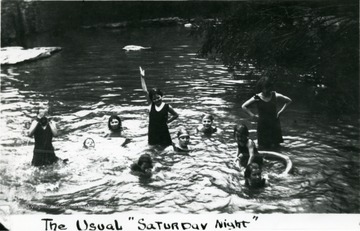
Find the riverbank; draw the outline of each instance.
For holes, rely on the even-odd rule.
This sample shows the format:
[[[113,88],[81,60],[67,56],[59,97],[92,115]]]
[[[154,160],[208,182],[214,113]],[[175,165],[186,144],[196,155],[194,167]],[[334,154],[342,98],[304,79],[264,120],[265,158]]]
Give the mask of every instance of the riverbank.
[[[108,28],[116,28],[125,26],[174,25],[196,18],[214,18],[223,13],[232,6],[232,2],[206,2],[184,1],[179,2],[175,1],[154,2],[134,1],[129,2],[125,1],[21,1],[3,0],[1,3],[1,43],[3,47],[8,46],[20,46],[27,47],[27,38],[32,35],[43,33],[51,33],[55,36],[71,29],[84,27],[95,28],[103,25]]]

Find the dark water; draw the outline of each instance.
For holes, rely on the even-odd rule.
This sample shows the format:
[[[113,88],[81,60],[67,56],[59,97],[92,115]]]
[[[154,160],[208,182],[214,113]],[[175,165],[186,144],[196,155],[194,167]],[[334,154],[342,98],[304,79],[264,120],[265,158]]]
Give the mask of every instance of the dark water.
[[[61,46],[64,50],[49,58],[16,66],[1,68],[1,146],[2,150],[1,167],[1,195],[12,208],[14,214],[37,213],[70,214],[74,213],[103,214],[127,211],[150,213],[202,213],[207,212],[230,213],[240,212],[259,213],[359,213],[359,136],[358,121],[344,123],[339,121],[334,121],[308,111],[306,105],[294,102],[281,119],[285,142],[278,151],[290,157],[294,165],[293,174],[282,176],[283,163],[275,161],[266,161],[265,174],[268,179],[267,188],[251,192],[244,186],[243,173],[232,162],[236,152],[236,145],[232,137],[232,128],[235,123],[246,122],[250,127],[251,138],[256,139],[256,122],[250,120],[241,110],[241,104],[250,96],[256,79],[244,78],[233,82],[233,76],[220,64],[195,57],[201,41],[188,37],[185,28],[148,28],[129,30],[89,30],[69,32],[55,36],[46,35],[28,40],[29,46]],[[147,147],[147,103],[140,84],[139,65],[146,70],[148,87],[160,87],[165,93],[165,101],[173,106],[181,117],[169,125],[172,137],[180,124],[191,130],[200,124],[202,113],[212,113],[220,132],[212,137],[191,136],[192,153],[185,155],[155,149],[151,149],[155,162],[155,172],[151,179],[142,179],[129,173],[129,166]],[[35,116],[38,105],[52,104],[52,114],[60,129],[60,135],[54,139],[56,154],[62,158],[69,158],[70,162],[66,165],[60,164],[40,169],[31,166],[33,139],[25,136],[25,125]],[[111,113],[119,114],[123,121],[124,135],[133,141],[125,147],[120,147],[119,140],[102,138],[107,132],[107,119]],[[149,50],[126,52],[121,48],[130,44],[150,46]],[[95,149],[89,150],[83,148],[82,143],[86,137],[92,137],[96,143]]]

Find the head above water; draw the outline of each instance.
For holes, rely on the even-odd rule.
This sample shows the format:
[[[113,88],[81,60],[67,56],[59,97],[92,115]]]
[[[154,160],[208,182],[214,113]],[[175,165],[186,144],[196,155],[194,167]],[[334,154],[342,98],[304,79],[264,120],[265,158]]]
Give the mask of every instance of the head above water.
[[[95,141],[91,138],[86,138],[83,143],[83,147],[86,148],[90,148],[95,147]]]
[[[273,81],[267,76],[265,76],[258,80],[256,87],[256,91],[257,93],[261,93],[261,92],[266,95],[270,94],[273,88]]]
[[[210,128],[212,125],[214,118],[211,114],[204,114],[204,116],[202,118],[202,125],[206,128]]]
[[[157,105],[160,105],[162,103],[163,93],[160,89],[154,88],[149,91],[149,97],[152,102]]]
[[[148,154],[142,154],[139,158],[137,163],[140,167],[143,172],[150,172],[153,167],[152,159],[150,155]]]
[[[120,117],[116,115],[111,115],[109,119],[108,120],[108,126],[109,130],[114,131],[118,131],[119,133],[122,129],[122,125]]]
[[[189,144],[190,136],[187,130],[183,129],[185,128],[180,128],[177,133],[177,135],[179,142],[180,147],[185,147]]]
[[[261,169],[257,163],[250,163],[246,168],[244,174],[245,180],[245,184],[250,187],[256,188],[263,187],[265,184],[265,179],[262,178],[262,173]]]

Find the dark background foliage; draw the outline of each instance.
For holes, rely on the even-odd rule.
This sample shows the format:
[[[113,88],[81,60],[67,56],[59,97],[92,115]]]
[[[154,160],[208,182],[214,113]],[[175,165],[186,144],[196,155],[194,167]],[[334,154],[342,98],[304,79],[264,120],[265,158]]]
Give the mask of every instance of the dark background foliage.
[[[313,93],[308,100],[316,99],[319,104],[314,105],[324,107],[335,116],[345,113],[358,113],[359,107],[359,18],[358,10],[359,6],[357,1],[340,1],[336,2],[332,1],[312,2],[300,2],[239,2],[227,16],[215,22],[204,22],[196,29],[198,34],[204,35],[204,43],[200,51],[201,56],[214,57],[220,60],[231,69],[239,70],[248,64],[252,64],[260,71],[259,75],[267,75],[271,77],[295,83],[299,81],[312,87]]]
[[[134,22],[148,19],[172,17],[178,17],[189,20],[199,17],[205,18],[212,17],[226,13],[233,3],[222,1],[205,2],[201,1],[108,1],[31,1],[9,0],[1,0],[1,40],[2,46],[17,45],[22,45],[24,37],[35,33],[52,32],[59,32],[83,26],[90,26],[103,23],[115,23],[125,21],[130,21]]]

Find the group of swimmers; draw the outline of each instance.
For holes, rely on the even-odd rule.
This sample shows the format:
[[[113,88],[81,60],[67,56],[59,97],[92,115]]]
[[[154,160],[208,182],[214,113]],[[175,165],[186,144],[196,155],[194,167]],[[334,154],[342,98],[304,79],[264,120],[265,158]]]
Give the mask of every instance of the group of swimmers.
[[[262,77],[257,84],[258,93],[245,102],[242,107],[250,116],[257,119],[257,127],[258,145],[263,148],[270,148],[278,146],[282,141],[283,143],[279,118],[291,102],[290,98],[272,90],[272,80],[268,77]],[[172,147],[175,152],[189,152],[190,133],[183,127],[179,128],[177,132],[178,142],[172,142],[168,127],[167,125],[179,117],[178,113],[174,110],[172,106],[163,102],[163,92],[155,88],[148,91],[145,80],[145,71],[140,66],[141,83],[142,89],[146,93],[149,105],[148,145],[159,145],[165,147]],[[238,148],[235,161],[241,166],[245,168],[244,176],[246,185],[253,187],[263,186],[266,182],[261,176],[261,169],[263,162],[263,157],[258,151],[254,141],[249,138],[249,131],[246,125],[241,124],[234,126],[234,138],[237,142]],[[35,136],[35,144],[32,165],[39,166],[52,164],[58,160],[54,152],[52,141],[53,136],[57,135],[57,130],[55,122],[47,118],[47,109],[40,110],[36,118],[32,123],[29,130],[29,136]],[[138,160],[130,166],[132,171],[146,174],[150,173],[153,166],[152,157],[148,154],[142,154]],[[213,126],[214,117],[210,114],[205,114],[202,119],[202,123],[195,132],[209,134],[216,133],[218,129]],[[116,115],[112,115],[108,121],[108,127],[110,131],[109,137],[121,137],[122,126],[120,117]],[[84,142],[84,147],[90,147],[96,145],[92,139],[86,139]],[[253,104],[256,104],[258,109],[258,115],[253,113],[248,107]],[[277,112],[277,100],[281,100],[285,102],[281,109]],[[120,144],[124,146],[131,141],[125,138]]]

